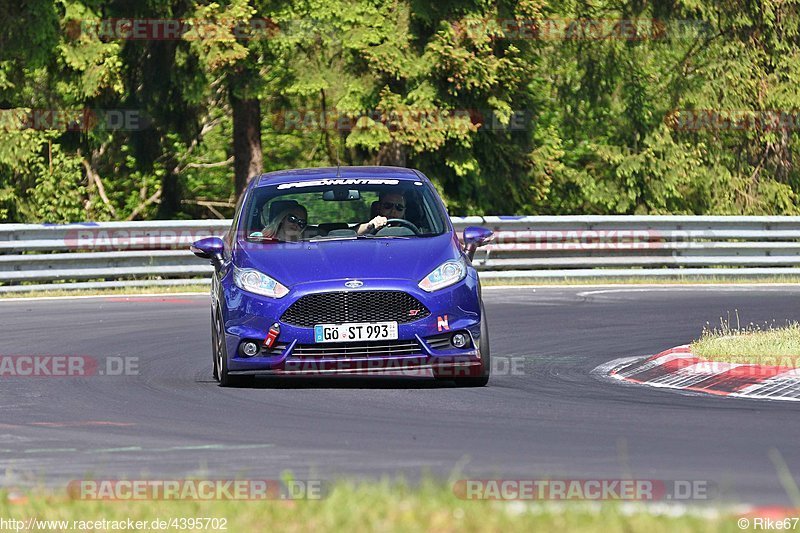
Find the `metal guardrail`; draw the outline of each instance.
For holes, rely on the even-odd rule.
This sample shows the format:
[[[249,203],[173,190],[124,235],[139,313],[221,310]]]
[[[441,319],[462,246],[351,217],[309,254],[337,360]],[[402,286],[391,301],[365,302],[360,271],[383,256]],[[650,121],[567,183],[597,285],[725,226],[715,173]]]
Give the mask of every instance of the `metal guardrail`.
[[[510,217],[484,216],[451,219],[458,230],[470,225],[482,225],[495,231],[495,242],[479,250],[473,262],[483,278],[532,278],[536,279],[668,277],[693,276],[736,277],[785,275],[800,276],[800,217],[588,216],[530,216]],[[189,243],[206,236],[223,234],[230,226],[229,220],[90,223],[59,225],[0,224],[0,292],[35,290],[46,288],[89,288],[121,286],[194,284],[207,282],[212,267],[188,252]]]

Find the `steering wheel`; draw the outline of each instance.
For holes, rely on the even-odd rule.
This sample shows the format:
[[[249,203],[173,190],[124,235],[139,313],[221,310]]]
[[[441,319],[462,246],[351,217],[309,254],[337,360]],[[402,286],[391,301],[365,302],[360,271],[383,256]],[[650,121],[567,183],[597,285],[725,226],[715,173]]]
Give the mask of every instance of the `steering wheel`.
[[[396,218],[392,218],[387,220],[386,227],[393,226],[398,226],[405,227],[413,231],[417,236],[421,233],[420,229],[413,223],[405,219]]]

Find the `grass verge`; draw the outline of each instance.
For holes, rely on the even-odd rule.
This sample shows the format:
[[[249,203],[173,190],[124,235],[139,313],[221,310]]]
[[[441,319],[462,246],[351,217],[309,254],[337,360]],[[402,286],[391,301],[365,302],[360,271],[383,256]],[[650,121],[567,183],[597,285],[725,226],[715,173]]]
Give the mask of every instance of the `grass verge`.
[[[519,531],[640,532],[653,533],[679,531],[694,532],[739,531],[734,517],[723,516],[712,518],[691,514],[679,516],[657,515],[647,512],[646,506],[632,512],[612,503],[595,507],[584,505],[555,506],[514,502],[470,501],[459,499],[447,485],[433,481],[424,481],[417,487],[387,481],[379,483],[334,483],[326,498],[312,501],[78,501],[47,491],[37,491],[24,495],[0,492],[0,516],[7,520],[68,520],[68,528],[51,527],[50,530],[74,528],[72,521],[138,521],[169,520],[173,518],[225,518],[227,531],[404,531]],[[113,530],[100,527],[94,531]],[[177,531],[170,527],[163,531]],[[150,526],[144,530],[155,530]]]
[[[744,327],[737,324],[735,328],[731,326],[730,320],[721,320],[720,326],[715,328],[706,327],[700,338],[691,345],[694,354],[713,361],[778,366],[798,367],[800,362],[800,323],[794,322],[789,323],[784,327],[750,324]]]
[[[75,290],[63,289],[59,289],[56,284],[53,289],[42,291],[32,291],[0,293],[0,299],[15,298],[46,297],[83,296],[107,295],[112,296],[118,295],[153,294],[198,293],[208,294],[210,289],[210,285],[193,285],[159,286],[125,287],[101,289],[79,289]]]

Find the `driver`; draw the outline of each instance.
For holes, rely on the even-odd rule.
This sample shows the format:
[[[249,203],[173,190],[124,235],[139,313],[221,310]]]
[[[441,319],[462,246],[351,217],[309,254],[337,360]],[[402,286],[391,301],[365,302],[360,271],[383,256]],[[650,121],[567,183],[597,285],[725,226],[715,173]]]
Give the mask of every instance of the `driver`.
[[[360,224],[357,229],[357,234],[362,235],[374,232],[386,226],[388,219],[397,218],[404,218],[406,210],[406,202],[405,198],[401,193],[393,192],[382,192],[379,196],[377,214],[373,219],[366,223]]]
[[[304,206],[297,204],[278,213],[273,220],[264,228],[263,233],[265,237],[287,242],[296,242],[302,239],[304,231],[308,224],[308,217],[306,208]]]

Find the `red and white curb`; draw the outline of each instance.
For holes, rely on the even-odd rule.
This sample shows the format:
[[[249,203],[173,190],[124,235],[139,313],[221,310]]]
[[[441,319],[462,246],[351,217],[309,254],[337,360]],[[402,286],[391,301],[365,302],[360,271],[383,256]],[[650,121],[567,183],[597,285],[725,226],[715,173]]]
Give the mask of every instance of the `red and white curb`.
[[[694,356],[689,345],[683,345],[649,357],[617,360],[600,366],[608,377],[623,381],[656,387],[676,389],[732,397],[778,400],[800,401],[800,368],[760,365],[713,362]]]

